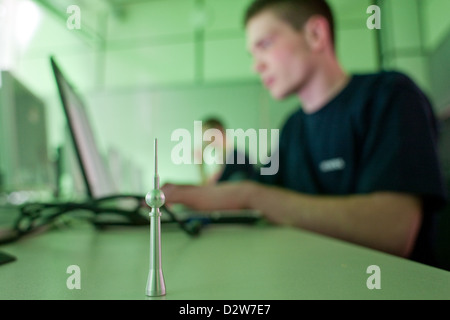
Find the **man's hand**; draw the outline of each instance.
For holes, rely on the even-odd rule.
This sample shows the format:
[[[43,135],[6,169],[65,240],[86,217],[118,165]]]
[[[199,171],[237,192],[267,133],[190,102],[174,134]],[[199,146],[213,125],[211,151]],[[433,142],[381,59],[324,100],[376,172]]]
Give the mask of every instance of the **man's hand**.
[[[246,209],[250,207],[249,199],[254,183],[250,182],[236,182],[232,183],[228,182],[224,182],[214,186],[203,186],[185,185],[165,184],[162,189],[166,197],[166,204],[182,204],[196,210],[223,210]]]

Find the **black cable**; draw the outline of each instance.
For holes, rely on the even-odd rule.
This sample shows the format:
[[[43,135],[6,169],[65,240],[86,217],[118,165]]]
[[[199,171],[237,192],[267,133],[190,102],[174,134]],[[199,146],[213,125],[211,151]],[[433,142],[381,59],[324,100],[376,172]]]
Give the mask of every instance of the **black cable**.
[[[84,202],[45,203],[28,203],[20,207],[20,214],[7,236],[0,239],[0,244],[10,243],[18,240],[24,236],[49,225],[59,217],[69,212],[84,210],[94,214],[90,221],[97,227],[102,228],[109,226],[138,226],[149,225],[150,219],[141,214],[140,210],[148,207],[145,205],[145,197],[138,195],[113,195],[95,199]],[[199,234],[203,224],[193,223],[188,223],[177,218],[175,214],[164,205],[161,209],[168,214],[172,222],[177,223],[188,235],[195,236]],[[128,198],[138,201],[134,209],[122,209],[115,207],[107,207],[101,206],[107,201]],[[103,214],[115,215],[124,219],[124,221],[111,221],[99,219]]]
[[[192,221],[188,222],[181,220],[179,220],[173,212],[164,205],[161,209],[165,211],[170,217],[173,221],[177,223],[182,229],[190,235],[193,236],[197,236],[201,233],[200,232],[203,227],[203,223],[200,221]]]

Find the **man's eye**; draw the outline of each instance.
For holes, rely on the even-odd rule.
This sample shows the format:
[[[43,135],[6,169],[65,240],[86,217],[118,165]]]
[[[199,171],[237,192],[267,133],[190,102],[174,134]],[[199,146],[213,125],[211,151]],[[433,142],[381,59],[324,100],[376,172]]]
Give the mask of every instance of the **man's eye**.
[[[261,49],[265,49],[269,47],[270,47],[271,43],[272,45],[272,40],[270,39],[266,39],[262,41],[261,40],[260,47]]]

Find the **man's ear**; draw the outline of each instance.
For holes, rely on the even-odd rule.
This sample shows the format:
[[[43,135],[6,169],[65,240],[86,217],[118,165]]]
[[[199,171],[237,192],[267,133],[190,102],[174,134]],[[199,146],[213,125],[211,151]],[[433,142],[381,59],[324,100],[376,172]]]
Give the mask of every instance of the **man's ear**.
[[[304,30],[306,40],[309,47],[313,52],[318,52],[322,51],[328,47],[328,46],[332,46],[331,33],[328,21],[323,17],[318,15],[314,15],[305,23]]]

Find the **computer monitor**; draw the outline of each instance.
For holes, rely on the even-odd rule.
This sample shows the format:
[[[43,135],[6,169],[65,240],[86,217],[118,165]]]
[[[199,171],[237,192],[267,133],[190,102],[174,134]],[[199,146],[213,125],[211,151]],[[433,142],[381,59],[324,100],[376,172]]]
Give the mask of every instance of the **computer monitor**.
[[[8,71],[0,71],[0,192],[11,194],[19,191],[29,193],[39,193],[43,192],[51,194],[55,186],[48,151],[47,132],[46,109],[45,103],[26,86],[12,73]]]
[[[75,154],[85,186],[86,193],[89,198],[99,198],[118,194],[118,188],[115,186],[114,181],[103,157],[99,150],[90,121],[89,120],[85,104],[81,96],[63,73],[53,56],[50,59],[60,96],[63,108],[67,119],[68,125],[74,148]]]

